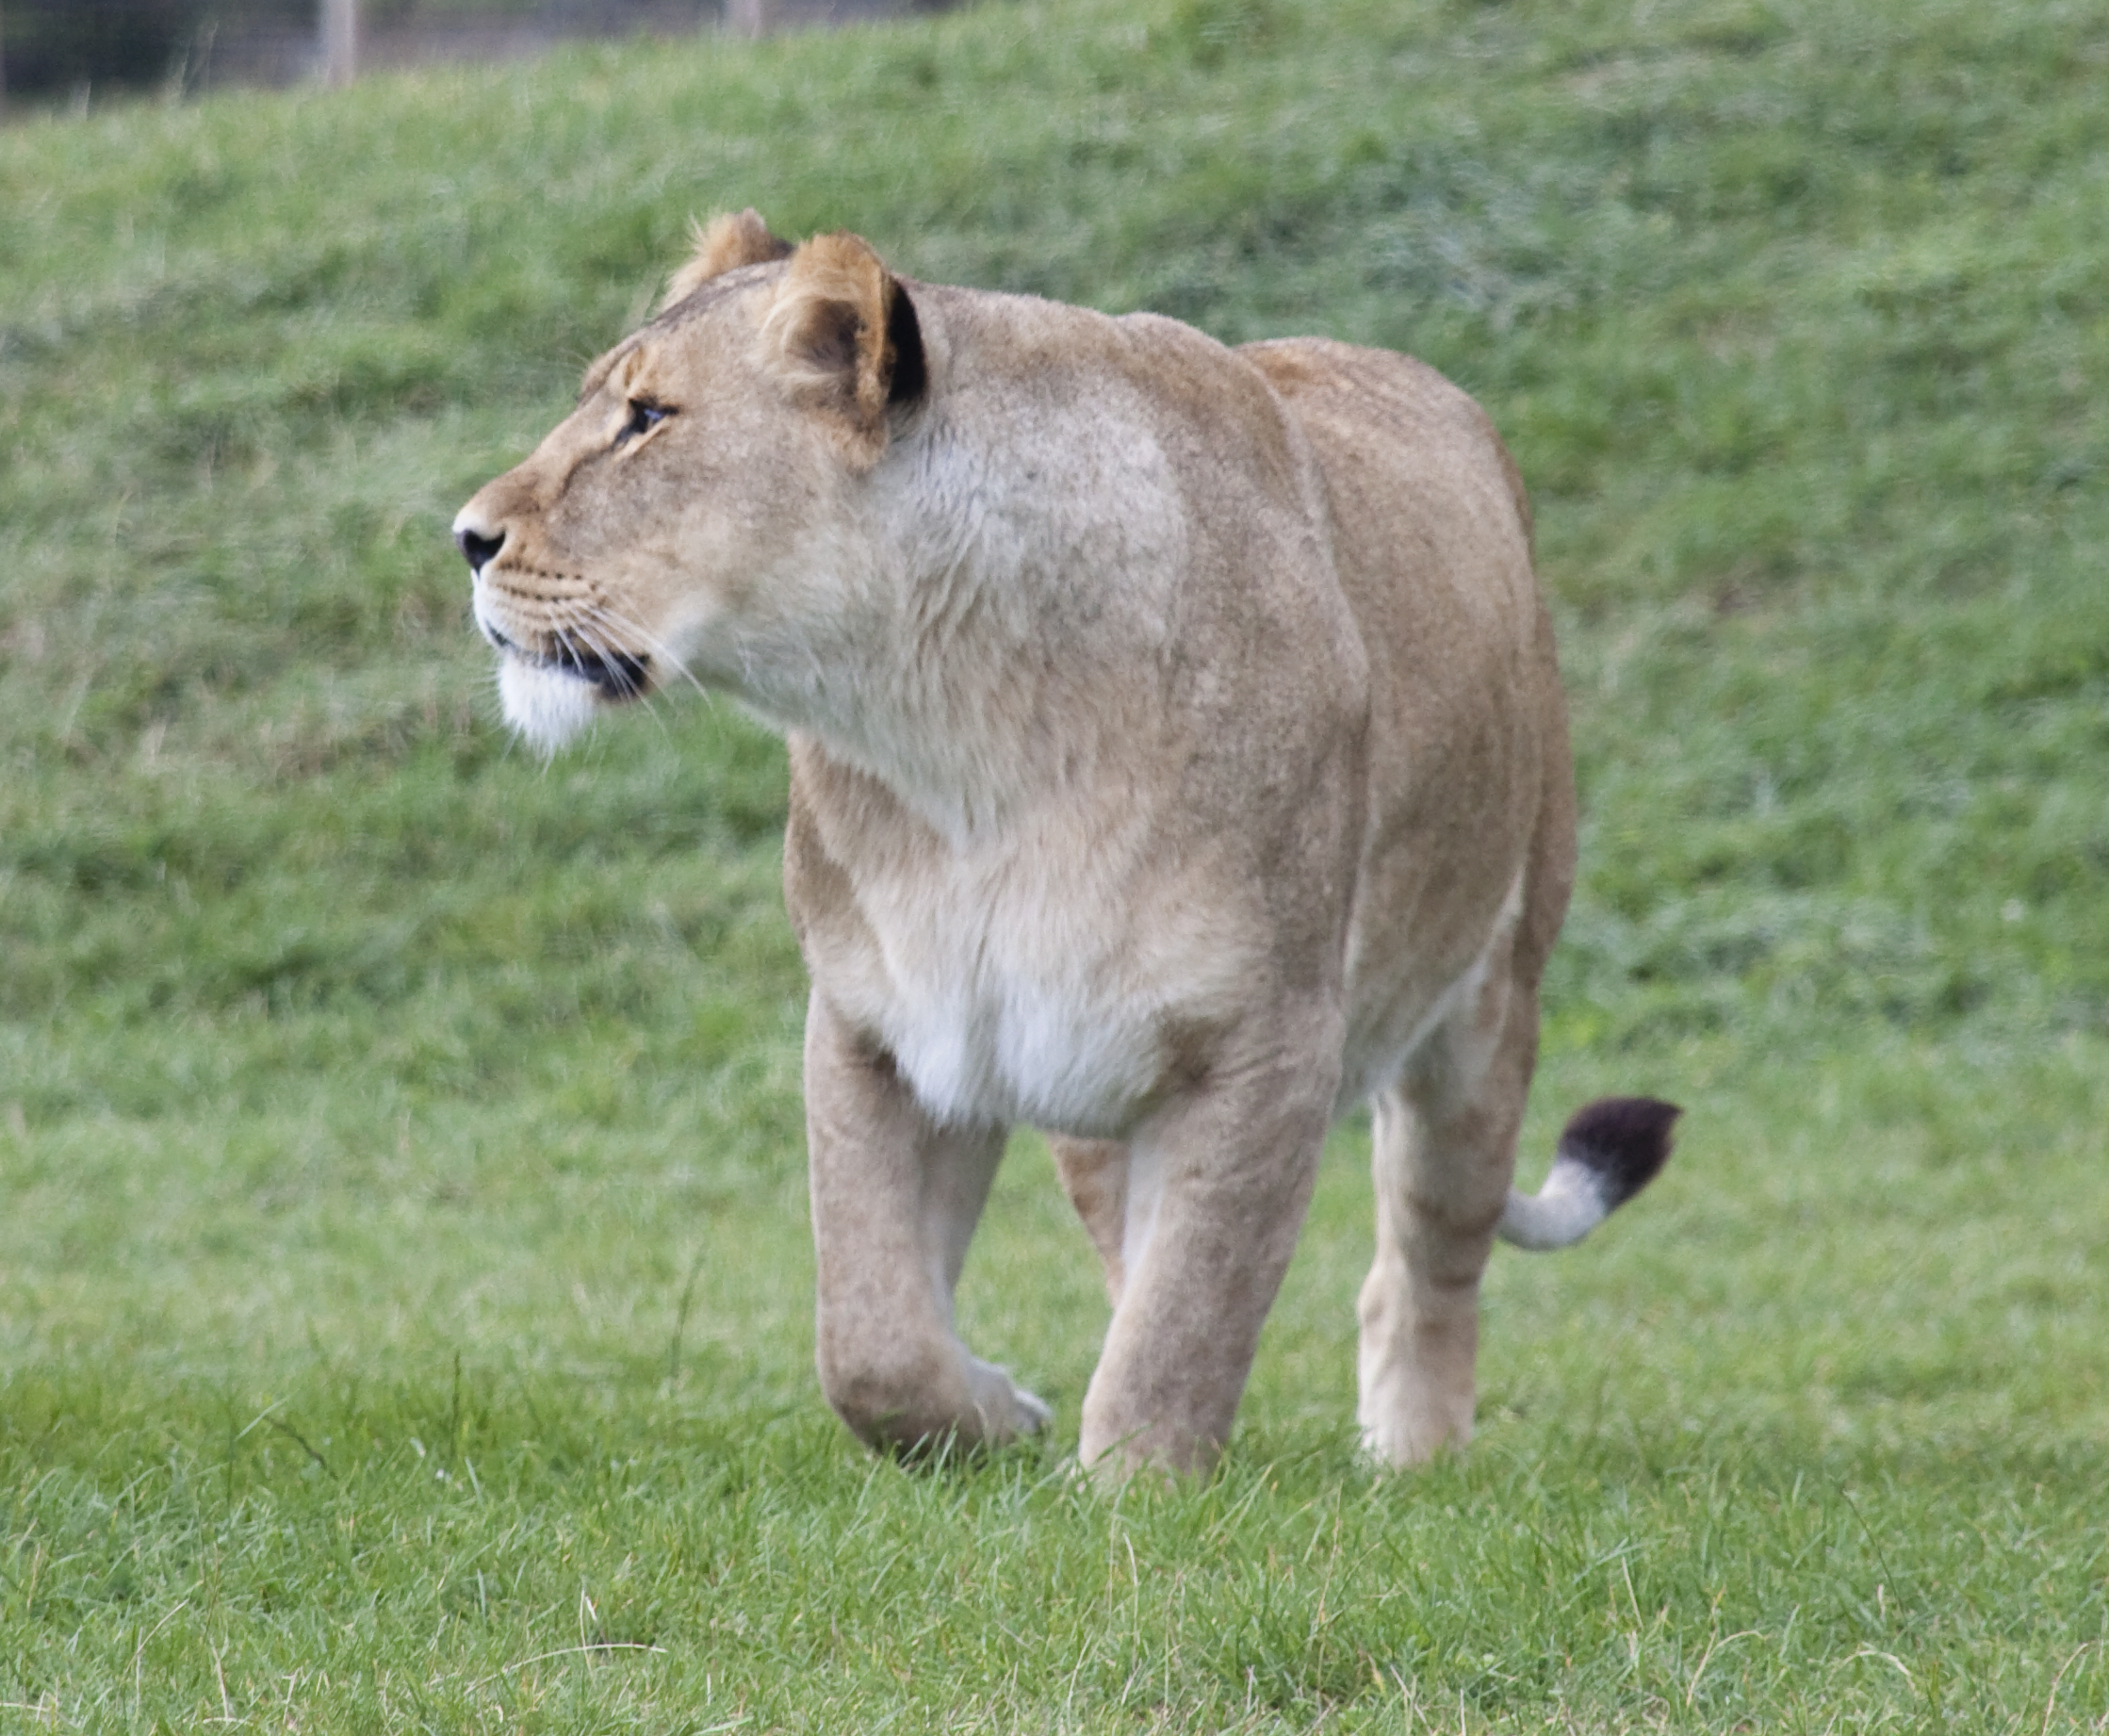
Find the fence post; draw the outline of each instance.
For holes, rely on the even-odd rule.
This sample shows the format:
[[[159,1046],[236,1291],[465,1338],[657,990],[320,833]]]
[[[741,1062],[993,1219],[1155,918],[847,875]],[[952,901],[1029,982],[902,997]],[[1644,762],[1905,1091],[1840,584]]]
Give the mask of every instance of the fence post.
[[[321,41],[323,74],[326,83],[334,87],[349,86],[355,79],[358,47],[358,0],[321,0]]]

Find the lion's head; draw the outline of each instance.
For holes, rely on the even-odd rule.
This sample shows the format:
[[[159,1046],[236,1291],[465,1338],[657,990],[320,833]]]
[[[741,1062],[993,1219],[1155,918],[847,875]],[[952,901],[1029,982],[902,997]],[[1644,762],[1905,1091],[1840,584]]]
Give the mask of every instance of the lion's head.
[[[471,567],[477,625],[501,654],[500,689],[508,722],[536,745],[551,751],[588,723],[598,705],[638,697],[676,676],[740,692],[779,638],[788,656],[811,587],[837,573],[847,498],[924,394],[924,357],[913,303],[866,243],[846,232],[818,237],[793,251],[751,210],[711,222],[672,284],[658,317],[589,368],[575,409],[523,463],[482,489],[456,516],[453,535]]]

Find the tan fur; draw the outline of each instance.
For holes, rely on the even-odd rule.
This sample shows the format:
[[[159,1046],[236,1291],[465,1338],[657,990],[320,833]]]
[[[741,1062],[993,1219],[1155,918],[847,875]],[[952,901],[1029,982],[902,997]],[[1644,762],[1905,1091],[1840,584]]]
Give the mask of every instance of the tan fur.
[[[785,387],[821,406],[840,409],[854,436],[847,450],[875,459],[884,447],[883,425],[892,352],[886,336],[887,315],[896,292],[891,279],[870,248],[852,235],[818,236],[794,254],[794,262],[762,323],[760,336],[772,369]]]
[[[548,747],[589,720],[597,694],[577,676],[641,661],[646,685],[690,674],[790,732],[786,898],[812,977],[805,1066],[824,1387],[842,1416],[870,1442],[997,1441],[1043,1423],[1047,1408],[960,1343],[951,1296],[1009,1127],[1043,1126],[1105,1267],[1115,1310],[1081,1420],[1086,1461],[1201,1467],[1220,1450],[1304,1211],[1326,1127],[1345,1107],[1375,1098],[1379,1253],[1361,1300],[1361,1427],[1373,1453],[1403,1465],[1470,1435],[1480,1277],[1504,1204],[1536,1045],[1537,986],[1572,886],[1575,814],[1562,702],[1520,483],[1486,417],[1434,371],[1403,357],[1308,338],[1229,350],[1176,322],[895,280],[857,237],[819,237],[784,262],[753,214],[713,223],[662,316],[595,366],[576,412],[463,511],[480,623],[503,646],[509,714]]]
[[[739,214],[722,214],[695,230],[695,248],[691,258],[673,275],[660,309],[662,313],[685,300],[705,283],[739,267],[782,259],[793,251],[791,245],[772,234],[757,210],[750,206]]]

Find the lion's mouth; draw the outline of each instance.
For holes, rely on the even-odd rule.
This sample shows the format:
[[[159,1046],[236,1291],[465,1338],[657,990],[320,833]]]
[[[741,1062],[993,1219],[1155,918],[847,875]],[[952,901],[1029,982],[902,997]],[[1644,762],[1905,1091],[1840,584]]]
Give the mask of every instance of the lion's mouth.
[[[592,684],[606,699],[618,700],[638,696],[646,691],[648,680],[648,658],[625,652],[584,648],[562,643],[545,661],[547,665]]]
[[[649,656],[602,647],[581,646],[561,633],[547,651],[538,653],[516,643],[486,621],[479,620],[479,624],[495,648],[531,666],[558,672],[589,684],[606,700],[617,701],[639,697],[649,688]]]

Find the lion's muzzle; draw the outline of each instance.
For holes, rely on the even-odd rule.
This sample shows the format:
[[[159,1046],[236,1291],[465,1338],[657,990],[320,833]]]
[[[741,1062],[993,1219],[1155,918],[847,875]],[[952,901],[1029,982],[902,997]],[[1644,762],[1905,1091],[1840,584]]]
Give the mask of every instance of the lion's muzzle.
[[[580,644],[575,634],[561,628],[551,631],[547,647],[538,650],[515,642],[479,607],[474,611],[480,631],[493,647],[508,657],[539,669],[557,672],[591,685],[605,700],[619,701],[641,696],[649,688],[649,656]]]
[[[590,683],[608,700],[624,700],[641,696],[647,687],[649,658],[625,652],[581,647],[560,637],[559,643],[547,661],[548,665]]]

